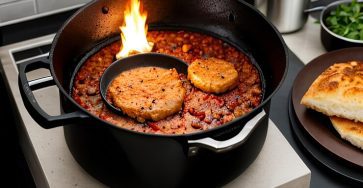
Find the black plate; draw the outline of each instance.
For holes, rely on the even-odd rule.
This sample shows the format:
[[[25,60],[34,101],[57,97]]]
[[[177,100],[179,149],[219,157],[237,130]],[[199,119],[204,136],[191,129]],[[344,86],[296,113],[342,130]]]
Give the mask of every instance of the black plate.
[[[354,168],[360,168],[363,173],[363,151],[349,143],[349,142],[341,138],[341,137],[333,127],[328,117],[323,114],[307,108],[303,105],[300,102],[304,94],[316,78],[325,70],[333,64],[346,62],[354,60],[359,61],[363,61],[363,48],[347,48],[324,54],[316,58],[309,63],[300,71],[296,77],[292,87],[292,91],[291,95],[293,108],[297,119],[302,128],[321,146],[335,156]]]
[[[289,103],[289,116],[291,128],[294,135],[296,139],[300,144],[311,156],[325,167],[339,175],[359,183],[363,183],[363,174],[362,169],[353,167],[349,165],[344,161],[338,158],[333,154],[332,154],[324,148],[317,142],[304,130],[302,126],[299,122],[295,114],[292,104],[291,98],[291,94],[290,92]]]

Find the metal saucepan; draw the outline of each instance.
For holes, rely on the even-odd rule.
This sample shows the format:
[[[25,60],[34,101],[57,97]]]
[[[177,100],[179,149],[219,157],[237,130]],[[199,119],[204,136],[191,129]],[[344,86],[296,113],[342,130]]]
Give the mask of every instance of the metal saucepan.
[[[74,101],[69,94],[74,70],[79,66],[79,60],[101,42],[109,38],[119,35],[119,26],[122,22],[126,1],[122,0],[97,0],[87,5],[72,16],[58,32],[52,44],[49,59],[41,59],[21,64],[19,68],[19,86],[25,106],[32,117],[44,128],[53,128],[59,126],[64,126],[64,131],[68,147],[77,161],[89,172],[95,176],[102,176],[107,173],[119,163],[119,159],[125,159],[135,172],[148,184],[160,187],[164,186],[168,187],[178,185],[190,169],[190,165],[197,160],[199,164],[218,156],[214,159],[224,161],[214,162],[212,166],[227,166],[231,158],[223,157],[238,151],[244,154],[237,158],[246,166],[252,162],[262,147],[266,136],[269,108],[271,98],[280,86],[286,74],[288,63],[287,48],[280,34],[263,15],[254,8],[242,1],[232,0],[195,0],[191,1],[177,0],[143,1],[144,9],[148,11],[148,18],[150,29],[169,28],[198,31],[210,34],[223,40],[242,50],[252,58],[260,69],[265,81],[264,99],[261,104],[249,113],[217,128],[205,131],[184,135],[159,135],[136,132],[113,125],[93,115]],[[45,68],[50,69],[52,77],[61,94],[62,115],[50,116],[40,108],[32,93],[32,89],[26,77],[26,73],[37,68]],[[114,170],[112,174],[106,177],[104,181],[107,185],[111,177],[117,176],[123,166]],[[98,173],[106,166],[105,173]],[[207,155],[202,155],[203,151],[209,151]],[[116,157],[122,155],[126,157]]]
[[[267,4],[268,4],[267,12],[266,15],[269,20],[274,24],[281,33],[289,33],[297,31],[302,28],[305,24],[307,20],[309,14],[303,11],[308,8],[310,4],[310,0],[268,0]]]
[[[363,41],[361,40],[356,40],[347,38],[339,35],[331,31],[328,27],[326,23],[326,19],[330,14],[330,12],[336,9],[339,5],[344,4],[348,4],[352,2],[351,0],[342,0],[340,1],[335,2],[328,4],[330,5],[325,6],[313,7],[315,8],[305,10],[305,12],[310,12],[321,11],[319,20],[321,27],[320,38],[321,36],[321,41],[324,47],[327,51],[331,51],[343,48],[354,47],[363,47]],[[358,2],[363,2],[363,0],[358,0]]]

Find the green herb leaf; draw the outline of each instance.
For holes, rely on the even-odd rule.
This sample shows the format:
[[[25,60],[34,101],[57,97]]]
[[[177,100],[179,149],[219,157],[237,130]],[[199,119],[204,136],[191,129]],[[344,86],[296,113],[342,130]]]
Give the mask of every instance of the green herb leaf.
[[[357,0],[352,0],[352,2],[350,3],[343,4],[339,5],[336,9],[331,11],[329,15],[326,19],[325,21],[329,29],[335,33],[344,37],[345,37],[358,40],[363,40],[363,3],[361,2],[357,2]]]
[[[353,39],[359,39],[359,32],[355,31],[351,32],[345,36],[348,38]]]
[[[331,25],[334,25],[332,26],[337,25],[338,25],[337,18],[336,17],[332,17],[330,20]]]
[[[358,16],[360,12],[360,5],[359,4],[355,4],[352,8],[353,12],[355,16]]]

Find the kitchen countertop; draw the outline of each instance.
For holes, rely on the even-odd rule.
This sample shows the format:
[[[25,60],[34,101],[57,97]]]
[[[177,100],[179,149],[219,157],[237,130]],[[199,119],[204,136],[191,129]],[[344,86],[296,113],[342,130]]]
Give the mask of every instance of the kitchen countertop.
[[[102,183],[88,174],[73,158],[65,142],[63,131],[62,127],[46,130],[40,127],[30,116],[24,106],[21,99],[17,83],[17,72],[16,65],[5,60],[1,59],[5,80],[10,83],[7,87],[13,94],[12,102],[17,109],[19,120],[18,128],[20,143],[37,187],[106,187]],[[260,153],[254,162],[238,177],[226,185],[226,187],[308,187],[310,184],[310,171],[279,130],[273,121],[270,120],[266,141]],[[57,89],[54,86],[34,92],[39,101],[40,105],[49,113],[54,115],[60,113],[60,109],[58,100],[59,96]],[[295,34],[291,34],[283,37],[292,37],[291,40],[297,39],[292,36],[305,31],[303,30]],[[44,37],[45,40],[51,40],[53,35]],[[31,39],[25,43],[35,43]],[[0,53],[0,58],[5,55]]]
[[[5,76],[9,89],[13,94],[12,102],[17,109],[19,118],[18,128],[20,143],[37,187],[106,187],[102,183],[88,174],[75,160],[72,156],[65,142],[63,128],[43,129],[31,118],[24,106],[20,95],[17,80],[17,70],[15,64],[2,59],[2,64]],[[226,187],[276,187],[280,186],[284,187],[308,187],[310,183],[310,171],[306,166],[281,133],[273,122],[269,120],[269,127],[266,140],[261,152],[253,163],[238,177],[226,185]],[[59,94],[55,86],[43,89],[34,92],[35,96],[45,111],[53,115],[60,113],[59,98]],[[53,35],[44,37],[45,41],[52,39]],[[34,44],[34,41],[30,40],[25,43]],[[38,73],[34,72],[35,75],[28,75],[33,78]],[[0,53],[0,57],[6,55]],[[264,177],[262,181],[260,177]]]
[[[310,16],[309,15],[307,22],[304,27],[300,30],[296,32],[288,34],[283,34],[283,37],[287,45],[294,54],[305,64],[306,64],[315,58],[322,54],[326,53],[326,51],[320,41],[320,26],[317,22],[316,24],[316,19]]]
[[[332,188],[345,187],[362,187],[362,185],[358,185],[355,181],[349,180],[341,176],[329,169],[313,158],[297,140],[292,132],[290,125],[285,125],[290,123],[288,117],[275,116],[276,118],[272,118],[278,127],[290,144],[304,161],[311,171],[311,179],[310,186],[315,188],[326,187]],[[320,26],[313,17],[309,16],[307,22],[303,28],[296,32],[288,34],[283,34],[283,37],[288,47],[304,64],[308,64],[312,60],[323,54],[327,53],[322,44],[320,38]],[[277,105],[281,106],[277,111],[279,112],[272,112],[271,117],[278,113],[288,113],[287,107],[288,105],[288,100],[282,100],[278,101],[272,101],[272,105]],[[289,83],[282,87],[279,92],[285,92],[285,98],[288,98],[295,75],[293,77],[288,75]],[[302,67],[296,68],[292,71],[298,72]]]
[[[41,128],[30,116],[23,105],[17,85],[17,70],[15,64],[6,64],[2,58],[4,54],[0,54],[1,65],[4,70],[10,70],[3,73],[4,78],[9,84],[7,89],[13,93],[12,104],[16,105],[17,109],[19,140],[30,169],[37,187],[106,187],[96,179],[88,174],[74,159],[69,151],[64,139],[63,129],[61,127],[47,130]],[[238,177],[226,185],[226,187],[326,187],[342,187],[346,186],[344,179],[337,178],[329,170],[325,169],[310,158],[298,145],[292,135],[286,113],[286,117],[279,119],[272,118],[269,122],[269,129],[265,144],[256,160]],[[326,53],[320,41],[320,26],[313,17],[309,17],[305,26],[300,30],[296,32],[283,35],[284,40],[291,51],[305,64],[322,54]],[[59,103],[53,101],[59,98],[57,90],[54,86],[34,92],[37,98],[42,98],[44,95],[51,96],[48,100],[39,100],[43,108],[48,112],[52,114],[60,114]],[[43,38],[50,41],[54,35],[50,35]],[[285,108],[284,104],[278,103],[283,106],[280,108]],[[276,104],[273,98],[272,105]],[[31,39],[28,43],[33,43]],[[265,169],[260,167],[265,165]],[[262,181],[259,177],[264,177]],[[285,96],[287,100],[288,93]]]
[[[294,138],[290,127],[287,113],[283,118],[281,114],[287,112],[287,107],[288,93],[291,87],[291,83],[283,85],[279,93],[286,92],[286,93],[272,99],[272,106],[279,106],[277,112],[271,112],[271,120],[269,122],[269,129],[265,144],[259,155],[252,165],[238,177],[226,185],[226,187],[337,187],[346,187],[345,180],[338,177],[333,173],[315,161],[299,146]],[[4,63],[3,55],[0,51],[0,58],[2,69],[11,71],[2,72],[5,81],[11,84],[7,85],[7,90],[13,92],[11,102],[16,108],[17,127],[21,146],[27,161],[37,187],[106,187],[102,183],[88,174],[73,158],[65,142],[62,127],[46,130],[41,128],[30,116],[24,107],[17,86],[17,70],[15,65]],[[320,41],[320,26],[313,17],[309,17],[304,27],[300,31],[282,35],[289,49],[293,52],[292,56],[299,58],[304,65],[320,55],[326,53]],[[52,97],[47,100],[41,100],[41,106],[48,112],[52,114],[60,114],[59,103],[53,101],[59,98],[57,90],[54,86],[49,88],[43,89],[35,92],[36,98],[43,98],[45,95]],[[7,30],[2,32],[19,37],[20,33],[6,32]],[[292,67],[295,74],[303,65]],[[294,75],[287,76],[288,82],[292,82]],[[43,38],[50,41],[54,35],[50,35]],[[18,29],[10,28],[8,30],[17,30],[22,31]],[[35,43],[31,39],[28,43]],[[261,181],[260,177],[264,177]],[[5,47],[0,47],[0,50]]]

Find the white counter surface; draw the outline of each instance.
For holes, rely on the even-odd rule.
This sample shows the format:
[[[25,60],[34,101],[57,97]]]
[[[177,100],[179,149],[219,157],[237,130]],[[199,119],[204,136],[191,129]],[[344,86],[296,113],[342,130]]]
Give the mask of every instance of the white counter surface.
[[[87,188],[96,187],[106,187],[91,176],[79,166],[72,156],[65,142],[62,127],[46,130],[40,127],[30,116],[24,106],[18,89],[17,70],[15,64],[4,59],[6,55],[2,50],[5,46],[0,49],[0,56],[5,74],[5,80],[9,83],[8,87],[9,91],[13,93],[14,107],[20,116],[18,128],[21,145],[33,176],[37,187],[83,187]],[[309,187],[310,179],[310,171],[289,144],[273,122],[269,120],[269,127],[265,144],[257,158],[241,175],[226,185],[226,187]],[[283,35],[289,48],[305,63],[325,52],[320,44],[315,41],[320,40],[319,33],[319,25],[314,23],[313,19],[309,18],[307,25],[301,30],[295,33]],[[53,114],[59,113],[58,93],[56,87],[51,87],[34,92],[38,99],[39,103],[48,113]],[[51,40],[52,36],[48,36],[43,39]],[[34,43],[34,41],[27,41],[27,43]]]
[[[315,23],[315,19],[311,17],[309,17],[306,24],[305,25],[300,31],[294,33],[288,34],[284,34],[283,37],[287,45],[302,62],[306,64],[308,63],[315,58],[325,53],[326,53],[326,51],[320,41],[320,25],[317,23]]]

